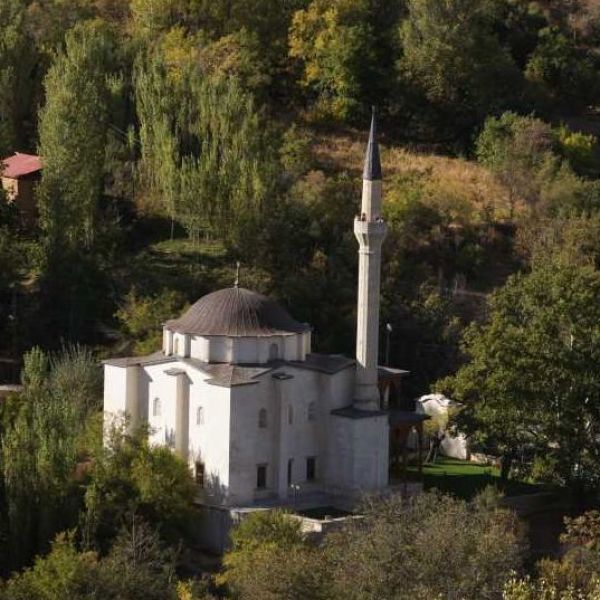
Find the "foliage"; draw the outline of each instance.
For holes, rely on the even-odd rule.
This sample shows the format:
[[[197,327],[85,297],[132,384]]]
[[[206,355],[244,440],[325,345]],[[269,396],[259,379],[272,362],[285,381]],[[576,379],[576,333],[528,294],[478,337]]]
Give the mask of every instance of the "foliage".
[[[105,433],[106,438],[104,446],[96,450],[85,493],[85,509],[81,525],[86,545],[106,550],[112,543],[119,529],[137,515],[156,528],[166,540],[173,541],[192,534],[190,528],[195,490],[187,464],[179,458],[166,446],[150,446],[147,429],[140,430],[128,435],[120,424],[114,423]]]
[[[326,587],[323,580],[323,573],[318,564],[317,552],[305,542],[300,530],[300,522],[282,511],[259,511],[249,515],[234,529],[231,536],[232,548],[224,557],[224,573],[218,577],[220,582],[227,585],[233,594],[248,599],[275,599],[283,597],[294,597],[327,598]]]
[[[23,120],[29,117],[35,88],[32,84],[35,74],[36,52],[30,41],[26,28],[26,13],[24,3],[19,0],[6,0],[0,7],[0,21],[2,25],[2,35],[0,39],[0,156],[6,156],[14,150],[17,143],[23,141],[24,136],[21,130]]]
[[[173,81],[160,57],[155,57],[141,63],[137,73],[136,83],[142,157],[141,173],[148,190],[163,200],[166,213],[185,227],[191,238],[198,239],[202,231],[216,232],[233,246],[242,245],[255,229],[273,180],[274,162],[268,136],[250,95],[244,92],[236,78],[205,78],[193,64],[188,65],[181,77]]]
[[[460,0],[452,0],[442,3],[435,0],[407,0],[407,16],[400,26],[403,54],[398,63],[400,78],[421,92],[430,103],[450,119],[455,119],[455,131],[476,124],[487,115],[511,103],[519,86],[519,73],[509,53],[500,43],[494,32],[494,3],[486,0],[481,2],[464,2]]]
[[[369,23],[369,4],[363,0],[340,0],[332,1],[313,0],[307,9],[299,11],[294,15],[290,31],[290,56],[301,61],[303,68],[302,84],[313,89],[317,99],[316,111],[324,116],[332,116],[342,120],[361,113],[360,104],[364,99],[367,89],[367,83],[372,73],[375,56],[374,49],[375,39],[373,30]]]
[[[3,600],[60,600],[66,597],[75,600],[81,600],[98,597],[117,600],[166,600],[180,598],[177,592],[177,584],[173,570],[173,555],[163,548],[156,533],[141,521],[136,521],[128,529],[121,532],[107,557],[102,558],[92,551],[78,551],[72,534],[61,534],[56,539],[48,556],[37,558],[33,567],[13,576],[0,593]]]
[[[462,598],[493,598],[512,570],[519,567],[522,547],[514,515],[497,507],[497,499],[487,491],[470,504],[434,493],[413,497],[407,502],[398,496],[367,502],[360,519],[350,521],[340,531],[328,534],[321,546],[315,546],[298,534],[298,523],[281,513],[255,513],[246,519],[233,534],[233,548],[226,556],[223,580],[229,584],[232,591],[244,598],[310,597],[335,600],[358,598],[399,599],[441,597],[453,593]],[[448,555],[453,557],[452,564],[447,561]]]
[[[484,127],[476,142],[476,152],[479,162],[489,168],[507,189],[513,213],[518,203],[523,202],[532,208],[554,214],[562,212],[570,213],[589,209],[595,204],[598,194],[596,182],[581,178],[572,169],[588,170],[595,164],[595,138],[568,130],[565,126],[555,130],[547,123],[531,116],[521,116],[508,111],[497,118],[491,117],[486,120]]]
[[[507,600],[531,600],[540,598],[544,600],[594,600],[600,596],[600,554],[599,550],[600,530],[600,518],[598,511],[591,511],[574,518],[565,517],[566,531],[560,536],[566,550],[559,559],[544,558],[537,564],[537,577],[520,580],[511,580],[506,586],[504,596]]]
[[[41,226],[51,245],[77,246],[82,240],[85,247],[89,247],[95,237],[97,214],[103,188],[104,165],[110,103],[109,74],[114,70],[116,43],[113,31],[100,21],[77,25],[66,37],[66,50],[57,57],[45,80],[46,103],[40,114],[40,153],[44,158],[43,178],[39,194]]]
[[[164,322],[180,313],[184,304],[184,300],[180,294],[174,291],[163,290],[160,294],[154,297],[139,297],[133,288],[125,298],[123,306],[117,311],[116,316],[121,323],[124,331],[133,342],[133,353],[140,355],[149,354],[161,348],[162,334],[161,326]]]
[[[505,112],[500,118],[491,117],[486,120],[485,125],[476,142],[476,152],[478,160],[493,171],[496,175],[508,188],[512,207],[520,198],[532,206],[539,201],[541,181],[538,175],[553,159],[554,139],[551,127],[542,121],[533,117],[524,117],[511,112]]]
[[[480,443],[490,452],[504,455],[503,473],[507,475],[511,460],[526,450],[554,460],[556,480],[569,485],[585,484],[595,486],[597,482],[597,433],[595,429],[599,384],[593,367],[600,349],[598,328],[597,297],[600,292],[600,277],[593,267],[555,261],[536,266],[532,273],[512,276],[504,287],[491,296],[488,320],[480,325],[472,325],[465,334],[463,349],[469,361],[453,376],[436,386],[449,392],[449,396],[466,405],[457,418],[474,443]]]
[[[366,506],[364,521],[353,522],[338,534],[332,533],[326,541],[327,551],[334,569],[335,597],[368,599],[373,598],[385,599],[432,598],[453,595],[463,598],[494,598],[511,570],[519,567],[522,548],[515,515],[497,508],[496,502],[486,493],[469,503],[434,493],[417,495],[406,502],[395,496]]]
[[[568,36],[555,27],[544,28],[539,33],[539,41],[527,64],[525,74],[528,79],[540,85],[557,100],[564,102],[571,106],[587,106],[597,101],[600,93],[600,82],[598,78],[598,63],[592,54],[578,48]]]
[[[564,125],[559,128],[557,133],[562,152],[574,169],[578,171],[588,171],[597,166],[598,162],[597,154],[598,148],[597,137],[574,131],[572,131]]]
[[[87,350],[73,347],[56,356],[49,357],[36,347],[26,355],[22,379],[24,387],[23,393],[4,409],[1,443],[1,458],[4,500],[7,507],[5,523],[12,567],[19,567],[28,562],[35,553],[43,551],[57,532],[76,523],[81,494],[74,476],[79,457],[80,438],[84,435],[88,418],[98,408],[100,395],[98,369],[92,355]]]

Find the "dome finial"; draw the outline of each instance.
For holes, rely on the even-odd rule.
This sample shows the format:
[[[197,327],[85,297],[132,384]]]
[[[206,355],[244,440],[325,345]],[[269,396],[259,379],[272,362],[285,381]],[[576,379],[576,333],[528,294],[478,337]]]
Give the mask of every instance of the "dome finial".
[[[234,283],[234,287],[237,288],[239,287],[240,277],[240,265],[241,267],[240,261],[237,261],[236,264],[236,275]]]

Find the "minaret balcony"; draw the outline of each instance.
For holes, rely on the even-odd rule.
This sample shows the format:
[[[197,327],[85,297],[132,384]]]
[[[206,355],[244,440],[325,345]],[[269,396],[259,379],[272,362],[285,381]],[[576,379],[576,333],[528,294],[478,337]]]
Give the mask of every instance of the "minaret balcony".
[[[370,243],[383,240],[387,231],[387,226],[384,220],[380,218],[369,220],[363,220],[360,216],[356,216],[354,223],[354,233],[360,243]]]

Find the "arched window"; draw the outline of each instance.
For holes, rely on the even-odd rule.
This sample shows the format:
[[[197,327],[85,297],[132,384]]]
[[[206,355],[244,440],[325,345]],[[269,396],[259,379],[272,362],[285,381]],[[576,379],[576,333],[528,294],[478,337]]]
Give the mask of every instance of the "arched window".
[[[292,425],[294,416],[293,413],[293,407],[291,404],[288,408],[288,421],[289,425]]]
[[[277,360],[279,357],[279,347],[277,343],[272,343],[269,348],[269,359],[270,361]]]
[[[160,417],[162,412],[161,400],[157,397],[156,396],[153,400],[153,409],[152,413],[154,417]]]
[[[258,422],[259,428],[266,428],[267,426],[267,411],[264,407],[259,410]]]
[[[204,410],[202,406],[197,407],[196,416],[196,424],[199,425],[203,425],[204,423]]]
[[[307,414],[308,416],[308,421],[316,421],[317,417],[316,410],[316,402],[313,401],[309,403],[308,408]]]

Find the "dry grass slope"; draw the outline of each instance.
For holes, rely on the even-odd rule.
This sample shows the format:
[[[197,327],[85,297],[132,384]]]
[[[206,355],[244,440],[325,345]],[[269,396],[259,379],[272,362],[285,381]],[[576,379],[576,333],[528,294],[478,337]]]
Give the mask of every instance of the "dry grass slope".
[[[420,199],[444,212],[457,223],[477,223],[485,221],[506,222],[510,216],[510,206],[507,191],[488,170],[474,162],[463,159],[415,152],[399,147],[382,145],[381,150],[385,189],[388,201],[393,202],[398,196],[402,186],[409,180],[420,186]],[[326,171],[347,171],[360,177],[366,138],[366,133],[350,131],[340,134],[317,134],[314,149],[318,164]],[[515,207],[518,213],[522,205]]]

